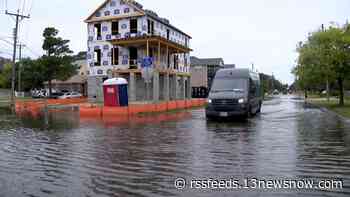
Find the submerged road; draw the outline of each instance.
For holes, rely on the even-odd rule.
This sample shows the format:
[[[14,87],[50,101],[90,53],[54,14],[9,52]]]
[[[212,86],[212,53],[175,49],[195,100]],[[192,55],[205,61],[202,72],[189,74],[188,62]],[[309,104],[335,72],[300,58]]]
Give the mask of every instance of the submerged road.
[[[167,115],[170,117],[150,117],[142,119],[132,119],[126,124],[116,120],[80,120],[76,113],[55,114],[50,116],[48,128],[43,125],[42,117],[35,119],[24,117],[18,119],[2,113],[0,117],[0,196],[141,196],[252,196],[350,196],[350,123],[336,116],[312,107],[305,105],[303,101],[287,97],[279,97],[264,103],[262,114],[245,122],[219,122],[207,121],[203,109]],[[263,181],[286,180],[295,180],[314,181],[313,185],[317,187],[320,181],[337,181],[342,183],[342,188],[286,188],[281,189],[271,188],[251,188],[257,180]],[[230,188],[224,189],[214,185],[212,181],[224,181]],[[243,188],[234,188],[231,180],[237,180]],[[179,181],[176,186],[181,189],[175,187],[175,180]],[[204,188],[209,185],[213,190]]]

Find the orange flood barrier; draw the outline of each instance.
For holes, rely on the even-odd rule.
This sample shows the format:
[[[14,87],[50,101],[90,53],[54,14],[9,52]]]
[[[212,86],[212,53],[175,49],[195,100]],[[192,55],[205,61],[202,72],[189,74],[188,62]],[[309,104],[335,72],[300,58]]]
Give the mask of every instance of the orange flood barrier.
[[[36,114],[40,112],[46,105],[66,105],[79,104],[80,117],[99,118],[111,117],[116,116],[125,116],[136,115],[142,113],[158,113],[182,109],[187,109],[193,107],[205,106],[206,99],[202,99],[180,100],[174,101],[162,102],[155,104],[132,104],[127,107],[108,107],[98,106],[87,102],[87,98],[78,98],[76,99],[53,99],[41,100],[19,101],[16,102],[16,112],[20,113],[24,111],[31,112]],[[54,112],[61,112],[58,110]]]
[[[95,106],[87,104],[80,104],[80,116],[83,117],[104,117],[102,118],[108,117],[119,116],[136,115],[142,113],[157,113],[164,112],[181,109],[203,106],[205,105],[206,101],[205,99],[193,99],[189,100],[179,100],[175,101],[163,102],[155,104],[132,104],[127,107],[109,107]]]
[[[17,114],[29,113],[37,115],[40,114],[41,110],[47,105],[69,105],[82,103],[87,102],[87,99],[85,98],[74,98],[70,99],[49,99],[45,100],[41,99],[35,100],[24,100],[26,101],[20,100],[16,100],[16,104],[15,105]],[[55,112],[60,113],[58,112],[61,112],[56,110]]]
[[[16,101],[16,107],[19,106],[19,107],[28,106],[39,105],[41,106],[46,104],[49,105],[65,105],[74,104],[85,103],[87,102],[87,98],[74,98],[70,99],[58,99],[36,100],[20,101]]]

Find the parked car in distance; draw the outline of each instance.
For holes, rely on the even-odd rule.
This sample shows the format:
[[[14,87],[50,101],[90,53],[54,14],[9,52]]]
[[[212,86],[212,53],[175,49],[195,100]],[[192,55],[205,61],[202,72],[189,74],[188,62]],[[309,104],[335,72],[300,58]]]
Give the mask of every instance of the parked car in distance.
[[[55,92],[57,93],[52,93],[50,97],[49,95],[49,98],[54,99],[58,99],[65,94],[61,92]]]
[[[273,92],[273,95],[279,95],[280,93],[276,88]]]
[[[81,98],[82,96],[83,95],[77,92],[65,92],[67,93],[63,93],[63,95],[58,98],[60,99],[64,99],[77,98]]]
[[[83,95],[77,92],[71,92],[71,97],[69,98],[81,98]]]
[[[210,91],[208,99],[208,104],[206,108],[206,116],[209,118],[225,117],[238,116],[236,115],[247,117],[260,113],[263,99],[260,78],[258,73],[253,72],[248,69],[222,69],[218,70],[214,79],[213,84]]]

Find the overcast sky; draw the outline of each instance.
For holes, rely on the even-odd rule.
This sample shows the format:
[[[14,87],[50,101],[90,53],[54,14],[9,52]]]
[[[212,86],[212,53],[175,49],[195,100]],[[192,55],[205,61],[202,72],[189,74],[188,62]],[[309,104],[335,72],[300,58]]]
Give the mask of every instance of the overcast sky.
[[[179,0],[175,1],[161,0],[138,0],[145,8],[154,10],[162,17],[168,18],[170,22],[192,36],[191,47],[195,51],[191,54],[201,58],[222,57],[227,64],[235,64],[239,67],[247,67],[253,63],[259,71],[269,74],[274,73],[277,78],[286,83],[291,83],[294,77],[290,73],[297,57],[295,50],[297,42],[304,40],[309,32],[319,28],[321,24],[328,24],[333,21],[343,25],[350,17],[350,0],[214,0]],[[31,19],[22,21],[20,39],[31,49],[25,49],[24,55],[32,57],[36,57],[43,53],[41,49],[42,41],[42,32],[45,27],[52,26],[60,30],[60,36],[71,41],[71,48],[76,52],[86,50],[87,36],[86,24],[82,21],[105,0],[0,0],[1,4],[0,25],[0,55],[9,57],[12,52],[10,45],[5,43],[3,39],[11,40],[9,37],[15,24],[12,18],[4,14],[6,8],[10,11],[14,11],[21,7],[25,14],[31,14]]]

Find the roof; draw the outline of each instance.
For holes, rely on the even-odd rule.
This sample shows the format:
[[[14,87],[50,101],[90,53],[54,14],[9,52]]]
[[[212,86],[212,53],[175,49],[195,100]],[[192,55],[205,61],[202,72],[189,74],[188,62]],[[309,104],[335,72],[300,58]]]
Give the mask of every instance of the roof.
[[[223,78],[227,77],[234,78],[247,78],[251,77],[254,80],[259,80],[259,74],[250,70],[251,69],[245,68],[238,68],[240,69],[234,68],[222,68],[224,69],[219,69],[216,74],[216,77]]]
[[[198,58],[194,56],[189,57],[191,58],[191,66],[201,66],[212,65],[216,65],[223,66],[224,65],[224,61],[223,58]]]
[[[192,39],[192,37],[186,33],[177,28],[169,23],[164,21],[164,19],[149,13],[150,12],[146,12],[146,16],[147,16],[153,19],[158,21],[158,22],[163,24],[164,25],[169,26],[169,27],[174,29],[179,32],[185,35],[191,39]]]
[[[143,6],[134,0],[124,0],[125,3],[131,6],[139,11],[142,16],[147,16],[155,20],[164,25],[168,26],[185,35],[192,39],[192,37],[186,33],[182,31],[174,26],[170,24],[168,20],[160,17],[155,13],[152,11],[143,9]],[[96,13],[97,12],[105,6],[110,0],[105,0],[104,3],[99,6],[85,21],[86,22],[88,22]],[[108,17],[108,19],[112,18],[114,17]]]
[[[144,15],[144,12],[142,8],[138,6],[134,5],[139,3],[135,2],[137,1],[131,0],[120,0],[123,1],[130,6],[131,6],[139,11],[141,11]],[[88,21],[90,19],[111,0],[105,0],[91,15],[84,21]]]
[[[225,63],[224,68],[235,68],[237,66],[234,64],[226,64]]]
[[[228,68],[224,68],[226,69],[222,69],[218,70],[216,76],[219,77],[228,77],[239,78],[237,77],[242,78],[248,78],[250,75],[250,70],[248,69],[240,69]]]
[[[123,78],[112,78],[110,79],[109,79],[105,81],[104,81],[103,85],[105,86],[114,85],[119,85],[128,84],[127,80]]]
[[[82,84],[86,82],[87,80],[88,79],[84,76],[79,75],[75,75],[69,79],[65,81],[56,80],[52,80],[52,84]],[[45,82],[45,84],[48,84],[48,82]]]

